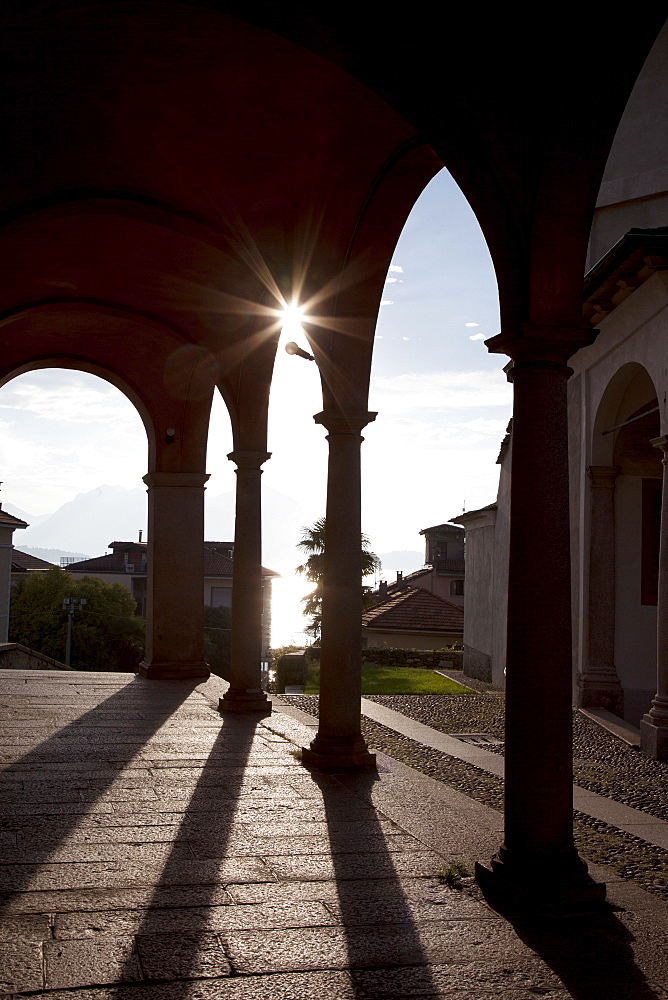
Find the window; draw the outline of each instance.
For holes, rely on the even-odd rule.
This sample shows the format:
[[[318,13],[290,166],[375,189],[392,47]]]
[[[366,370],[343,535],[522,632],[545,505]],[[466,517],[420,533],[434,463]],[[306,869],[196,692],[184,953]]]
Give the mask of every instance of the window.
[[[211,605],[214,607],[231,607],[232,599],[232,587],[211,587]]]
[[[451,580],[450,585],[450,596],[464,596],[464,579],[457,579],[455,580]]]

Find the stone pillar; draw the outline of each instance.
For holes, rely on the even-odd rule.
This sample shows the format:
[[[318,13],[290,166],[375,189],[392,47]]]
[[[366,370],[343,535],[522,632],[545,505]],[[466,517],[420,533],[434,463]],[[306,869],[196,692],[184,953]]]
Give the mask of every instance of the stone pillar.
[[[369,768],[375,766],[375,755],[369,752],[362,736],[360,723],[362,614],[361,505],[360,449],[362,428],[376,417],[376,413],[326,410],[313,418],[327,428],[329,447],[321,641],[319,729],[316,737],[302,753],[303,762],[308,766],[320,768]]]
[[[641,720],[641,749],[651,758],[663,760],[668,759],[668,435],[651,440],[653,445],[661,449],[663,470],[658,585],[657,616],[657,691],[649,711]]]
[[[618,467],[593,466],[588,469],[590,484],[590,537],[587,657],[580,680],[580,702],[583,707],[604,708],[623,718],[623,691],[614,664],[615,610],[615,530],[614,497],[615,481],[620,471]]]
[[[559,359],[569,354],[525,343],[509,374],[514,385],[506,665],[505,840],[490,866],[476,865],[476,876],[483,887],[500,899],[533,907],[561,908],[604,899],[605,886],[593,884],[573,842],[572,747],[572,673],[567,403],[567,380],[572,371]]]
[[[174,680],[209,676],[208,665],[204,662],[203,561],[204,486],[209,477],[202,473],[153,472],[143,477],[148,489],[147,615],[145,660],[139,666],[139,674],[147,678]]]
[[[0,502],[0,642],[4,643],[8,641],[8,637],[12,582],[11,578],[13,543],[13,531],[18,528],[27,528],[28,524],[20,519],[3,511]]]
[[[230,687],[219,703],[219,710],[238,713],[253,712],[271,713],[271,703],[261,685],[263,595],[262,590],[261,501],[261,466],[270,456],[267,452],[235,451],[227,457],[237,465],[235,533],[233,569],[231,661]]]

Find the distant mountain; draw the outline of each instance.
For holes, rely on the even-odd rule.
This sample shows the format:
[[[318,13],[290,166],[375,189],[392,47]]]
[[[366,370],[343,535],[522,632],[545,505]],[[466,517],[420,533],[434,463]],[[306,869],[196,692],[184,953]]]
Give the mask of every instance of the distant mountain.
[[[263,562],[266,567],[285,573],[292,570],[302,560],[296,547],[301,537],[301,530],[306,522],[303,512],[295,500],[288,496],[269,488],[263,488]],[[213,497],[206,496],[205,505],[205,535],[208,540],[234,540],[234,523],[235,495],[233,491]]]
[[[50,514],[46,514],[38,515],[30,514],[10,503],[3,502],[2,507],[5,511],[25,521],[31,526],[36,526],[51,516]],[[20,529],[24,531],[28,529]]]
[[[396,572],[399,571],[405,574],[422,568],[424,557],[424,552],[402,550],[385,553],[377,553],[382,565],[382,571],[381,576],[389,582],[395,579]]]
[[[4,509],[28,522],[30,527],[16,533],[15,542],[18,548],[59,564],[60,556],[77,555],[80,559],[103,554],[112,540],[137,540],[139,530],[143,530],[143,539],[147,539],[147,494],[143,488],[129,489],[118,486],[103,485],[91,491],[79,494],[53,513],[35,517],[9,504],[4,504]],[[290,497],[268,488],[263,491],[263,562],[269,568],[284,572],[294,567],[300,560],[296,547],[305,519],[299,505]],[[213,497],[205,493],[205,538],[211,540],[233,540],[235,495],[231,492]]]
[[[87,553],[93,556],[104,553],[111,540],[137,540],[139,529],[143,530],[146,538],[147,500],[146,490],[140,488],[128,489],[118,486],[103,485],[89,492],[81,493],[36,525],[33,519],[30,527],[21,533],[18,547],[53,548]]]
[[[14,546],[21,551],[37,557],[51,563],[56,566],[60,566],[60,562],[61,558],[66,558],[78,561],[83,559],[90,558],[90,554],[69,551],[60,549],[50,548],[29,547],[18,544]],[[17,541],[16,534],[13,540]],[[18,537],[18,541],[20,544],[20,537]]]

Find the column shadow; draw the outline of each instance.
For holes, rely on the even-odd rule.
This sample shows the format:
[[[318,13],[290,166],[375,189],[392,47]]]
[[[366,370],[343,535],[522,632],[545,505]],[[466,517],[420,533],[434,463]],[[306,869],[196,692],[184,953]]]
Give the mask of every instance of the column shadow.
[[[429,962],[410,903],[404,892],[380,821],[371,801],[371,791],[378,778],[375,773],[346,774],[344,781],[312,771],[311,776],[321,790],[325,810],[338,898],[338,906],[344,934],[351,980],[356,997],[368,997],[371,981],[381,982],[383,990],[389,989],[396,969],[397,984],[405,988],[409,977],[411,995],[430,995],[438,993],[429,966]],[[343,791],[372,805],[368,812],[368,829],[361,844],[359,833],[350,830],[350,824],[341,821]]]
[[[509,921],[520,939],[550,967],[563,983],[573,1000],[661,1000],[662,994],[657,994],[636,962],[631,945],[636,938],[617,917],[609,903],[589,912],[558,917],[554,916],[504,913],[493,900],[489,904],[496,907]]]
[[[49,862],[60,846],[86,817],[123,771],[191,694],[198,682],[163,683],[135,678],[121,689],[56,732],[49,738],[3,768],[0,783],[11,790],[9,800],[0,804],[0,829],[21,833],[21,857],[26,859],[25,864],[5,852],[0,867],[0,916],[4,912],[14,896],[26,890],[38,869]],[[81,783],[81,795],[60,803],[43,803],[44,793],[54,790],[55,774],[61,776],[63,789],[69,788],[73,781]]]
[[[136,997],[136,983],[169,983],[169,998],[174,1000],[191,993],[193,979],[213,980],[231,975],[221,937],[223,928],[210,921],[211,907],[232,902],[225,892],[225,884],[248,881],[274,881],[274,877],[250,849],[232,857],[228,855],[247,775],[247,767],[257,732],[258,720],[252,716],[225,714],[220,717],[220,731],[194,788],[162,873],[133,933],[135,947],[112,985],[114,1000]],[[236,830],[237,835],[243,839],[244,830]]]

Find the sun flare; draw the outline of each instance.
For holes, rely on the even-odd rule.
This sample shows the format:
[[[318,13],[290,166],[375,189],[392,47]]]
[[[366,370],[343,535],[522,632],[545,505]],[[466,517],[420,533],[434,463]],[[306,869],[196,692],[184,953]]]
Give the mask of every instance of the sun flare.
[[[288,337],[292,337],[303,333],[301,322],[304,315],[304,308],[294,303],[286,304],[281,311],[280,317],[282,325],[281,332]]]

